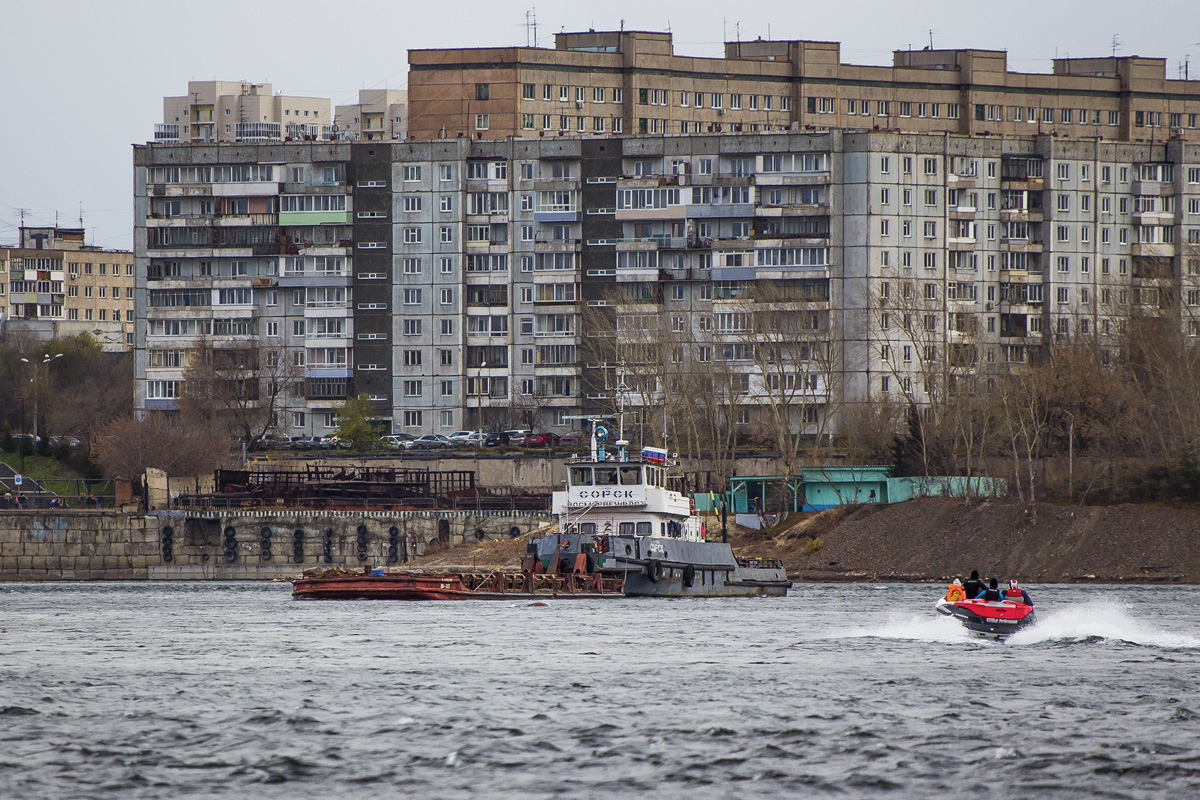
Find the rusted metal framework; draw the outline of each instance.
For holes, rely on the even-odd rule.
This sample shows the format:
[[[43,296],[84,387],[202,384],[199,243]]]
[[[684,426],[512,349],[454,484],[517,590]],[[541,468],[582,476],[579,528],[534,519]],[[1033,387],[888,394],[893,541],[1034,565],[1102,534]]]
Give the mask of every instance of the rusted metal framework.
[[[302,470],[216,470],[213,494],[183,495],[174,501],[182,507],[259,508],[266,507],[390,510],[419,509],[546,510],[549,506],[549,496],[515,491],[500,493],[489,492],[476,486],[476,473],[468,470],[435,470],[366,465],[308,465]]]

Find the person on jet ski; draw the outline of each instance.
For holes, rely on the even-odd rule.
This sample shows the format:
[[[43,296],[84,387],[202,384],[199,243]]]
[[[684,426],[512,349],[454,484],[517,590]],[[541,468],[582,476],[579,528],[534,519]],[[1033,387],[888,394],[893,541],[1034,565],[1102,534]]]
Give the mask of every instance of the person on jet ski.
[[[1022,603],[1033,608],[1033,603],[1028,593],[1019,587],[1016,579],[1010,579],[1009,583],[1009,587],[1005,592],[1005,600],[1012,602]]]
[[[986,602],[998,602],[1002,600],[1002,597],[998,587],[998,580],[995,578],[991,578],[987,589],[983,594],[981,599]]]
[[[972,570],[970,578],[964,583],[964,591],[967,599],[977,599],[985,592],[986,587],[982,580],[980,580],[978,570]]]
[[[967,599],[967,596],[964,591],[963,586],[960,580],[956,578],[950,585],[944,600],[951,603]]]

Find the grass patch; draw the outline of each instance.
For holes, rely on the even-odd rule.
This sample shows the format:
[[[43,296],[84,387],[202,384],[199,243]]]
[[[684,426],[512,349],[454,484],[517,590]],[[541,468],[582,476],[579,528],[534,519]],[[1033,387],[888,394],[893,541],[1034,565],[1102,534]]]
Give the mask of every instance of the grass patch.
[[[809,538],[804,546],[803,551],[803,555],[811,555],[819,551],[822,546],[822,540],[818,537]]]
[[[24,459],[24,474],[36,481],[49,480],[67,480],[83,478],[83,476],[65,464],[53,458],[36,455],[27,455]],[[0,461],[9,465],[17,472],[21,472],[21,456],[17,453],[0,452]]]

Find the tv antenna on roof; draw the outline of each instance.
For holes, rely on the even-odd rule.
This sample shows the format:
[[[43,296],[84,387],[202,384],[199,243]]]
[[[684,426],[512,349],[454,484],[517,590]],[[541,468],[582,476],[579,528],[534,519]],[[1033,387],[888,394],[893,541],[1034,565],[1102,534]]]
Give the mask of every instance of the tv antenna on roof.
[[[526,10],[527,46],[537,47],[537,32],[536,7]]]
[[[1113,34],[1111,41],[1112,56],[1115,57],[1119,48],[1120,48],[1121,44],[1117,34]]]

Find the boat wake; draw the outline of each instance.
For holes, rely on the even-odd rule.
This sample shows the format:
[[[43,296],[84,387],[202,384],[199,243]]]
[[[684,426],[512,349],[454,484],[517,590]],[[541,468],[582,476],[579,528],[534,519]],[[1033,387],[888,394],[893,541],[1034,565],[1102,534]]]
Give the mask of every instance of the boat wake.
[[[1006,642],[1010,645],[1030,645],[1051,642],[1115,641],[1141,646],[1175,649],[1187,649],[1200,648],[1200,636],[1176,633],[1159,628],[1131,616],[1127,606],[1113,601],[1098,601],[1090,603],[1075,604],[1049,609],[1038,608],[1038,620],[1035,624],[1012,635]]]
[[[863,639],[868,638],[946,643],[978,642],[957,620],[947,617],[930,614],[911,614],[893,613],[888,615],[883,624],[857,628],[835,630],[817,638],[836,639]]]
[[[1126,605],[1110,601],[1097,601],[1049,608],[1039,606],[1037,622],[1011,635],[1005,643],[1010,646],[1027,646],[1051,642],[1072,643],[1107,641],[1167,649],[1200,649],[1200,635],[1170,632],[1133,616]],[[816,637],[823,639],[881,639],[953,644],[957,643],[996,644],[972,635],[956,619],[936,615],[931,611],[927,614],[892,613],[880,624],[855,628],[834,629]]]

